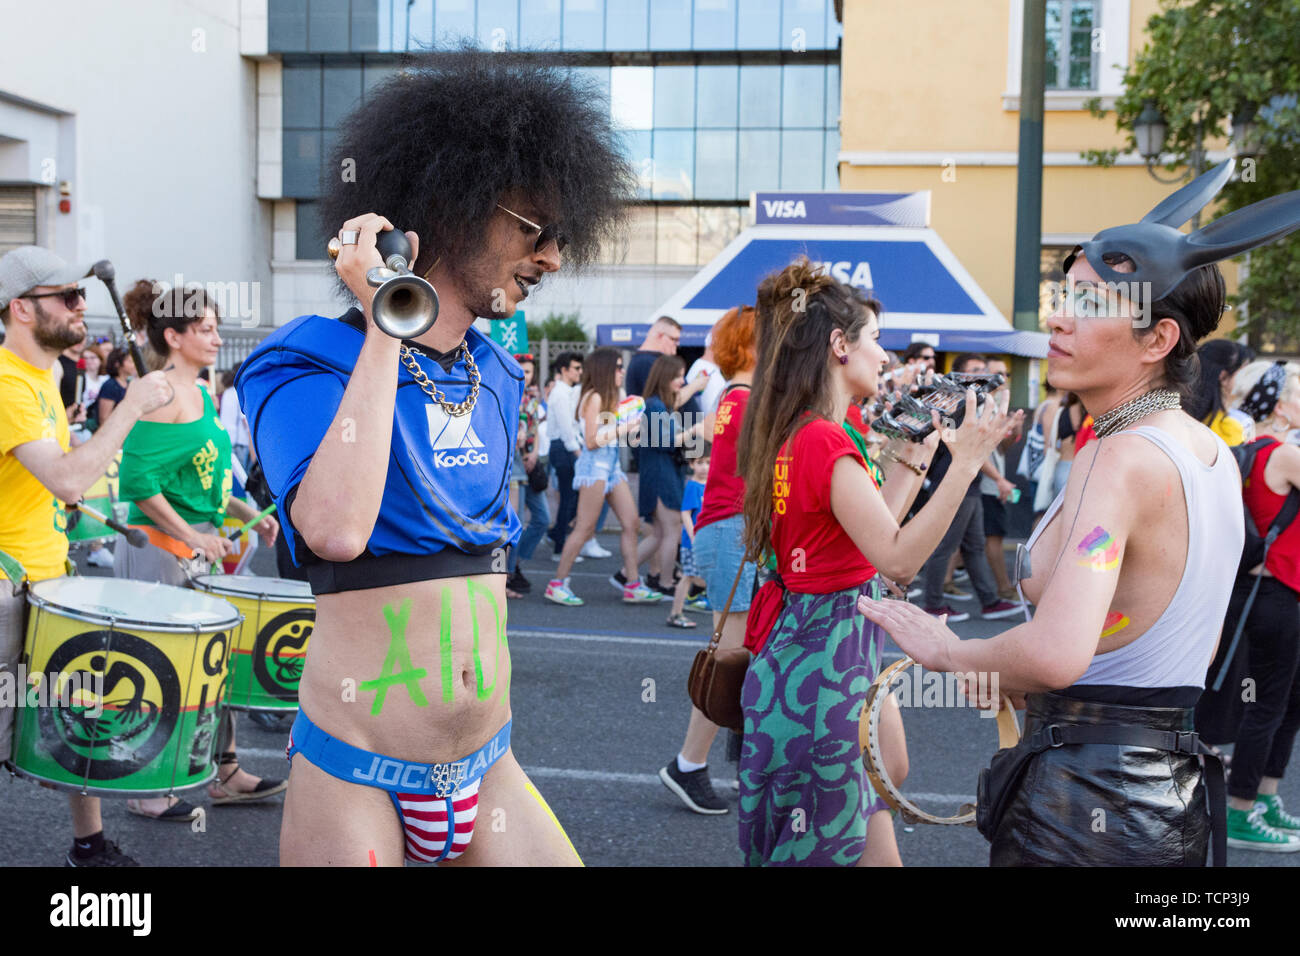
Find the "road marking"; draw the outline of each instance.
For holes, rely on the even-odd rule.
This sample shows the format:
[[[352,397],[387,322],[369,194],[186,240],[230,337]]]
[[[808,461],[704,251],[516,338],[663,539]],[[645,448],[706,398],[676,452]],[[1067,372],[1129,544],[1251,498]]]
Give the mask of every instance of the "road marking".
[[[648,786],[661,786],[662,782],[657,774],[588,770],[573,768],[524,767],[525,772],[531,777],[541,779],[571,780],[589,782],[626,784]],[[910,793],[909,797],[913,802],[951,804],[957,805],[974,801],[974,796],[936,793]],[[283,751],[260,748],[240,748],[240,754],[249,757],[283,757]],[[724,792],[729,791],[734,779],[713,778],[712,782],[715,788]]]

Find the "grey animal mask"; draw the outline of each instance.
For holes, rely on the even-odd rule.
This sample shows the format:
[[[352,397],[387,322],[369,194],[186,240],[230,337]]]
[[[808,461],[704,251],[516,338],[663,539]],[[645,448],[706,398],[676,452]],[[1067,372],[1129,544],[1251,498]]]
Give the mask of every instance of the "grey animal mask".
[[[1282,237],[1300,227],[1300,190],[1274,196],[1225,215],[1192,233],[1184,234],[1177,229],[1212,200],[1231,176],[1236,161],[1230,159],[1193,180],[1160,202],[1138,223],[1108,228],[1081,244],[1082,253],[1103,281],[1110,283],[1149,283],[1151,303],[1171,293],[1190,273],[1201,266],[1232,257]],[[1133,272],[1118,272],[1105,263],[1106,256],[1125,255],[1135,267]],[[1073,252],[1063,265],[1067,273],[1079,253]]]

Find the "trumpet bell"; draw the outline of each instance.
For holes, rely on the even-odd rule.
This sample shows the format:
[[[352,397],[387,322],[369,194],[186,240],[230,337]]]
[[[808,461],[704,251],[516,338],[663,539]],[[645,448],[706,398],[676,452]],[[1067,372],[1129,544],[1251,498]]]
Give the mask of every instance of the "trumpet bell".
[[[376,268],[369,271],[367,280],[377,288],[371,307],[372,318],[377,326],[388,335],[401,339],[416,338],[435,324],[439,311],[439,300],[433,285],[417,275]],[[389,273],[381,278],[377,273]]]

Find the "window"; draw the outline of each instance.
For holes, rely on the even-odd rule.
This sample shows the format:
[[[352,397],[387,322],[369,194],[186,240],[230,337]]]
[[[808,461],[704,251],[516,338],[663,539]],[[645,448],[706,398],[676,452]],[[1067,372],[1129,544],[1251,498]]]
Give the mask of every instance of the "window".
[[[782,135],[780,188],[784,190],[818,190],[822,188],[824,169],[823,157],[824,133],[820,130],[783,130]]]
[[[309,49],[315,51],[348,51],[350,13],[348,0],[313,0],[310,7],[308,34]]]
[[[696,135],[696,169],[694,199],[737,199],[737,132],[733,129],[720,130],[699,130]]]
[[[654,128],[689,128],[693,126],[695,111],[695,68],[691,66],[662,66],[653,69],[654,77]]]
[[[1097,52],[1094,36],[1099,40],[1105,35],[1101,32],[1097,0],[1046,0],[1045,85],[1047,89],[1091,90],[1095,88]]]
[[[434,31],[439,44],[453,43],[462,38],[475,36],[475,7],[474,0],[436,0],[434,23]],[[412,26],[412,47],[416,38],[414,20]]]
[[[698,95],[696,125],[702,128],[723,128],[734,129],[737,123],[738,83],[738,66],[698,66],[696,70]]]
[[[1045,110],[1083,110],[1085,101],[1095,96],[1100,98],[1103,109],[1113,109],[1115,101],[1123,91],[1123,79],[1127,64],[1132,0],[1047,0],[1045,25]],[[1004,110],[1019,110],[1024,0],[1008,0],[1008,53],[1006,86],[1002,96]]]
[[[525,49],[558,49],[561,29],[561,0],[530,0],[520,4],[520,32],[519,47]]]
[[[605,18],[605,49],[613,51],[631,51],[646,50],[648,46],[648,0],[621,0],[618,12]]]
[[[781,27],[781,0],[738,0],[737,45],[738,49],[751,50],[782,49],[787,45],[783,41]]]
[[[653,132],[653,143],[654,153],[652,199],[684,200],[694,198],[694,141],[695,135],[693,130],[660,130]]]
[[[781,66],[758,66],[748,65],[740,67],[740,125],[745,128],[764,127],[780,127],[781,109]]]
[[[824,65],[806,66],[796,66],[788,65],[783,67],[782,128],[822,128],[824,123],[824,94],[827,69]]]
[[[654,67],[612,67],[610,73],[610,99],[612,119],[615,125],[627,130],[650,130],[653,125],[654,89]]]
[[[501,50],[518,48],[518,7],[515,0],[478,0],[477,33],[479,45],[484,49],[501,51]]]
[[[564,0],[563,46],[564,50],[599,50],[603,48],[605,19],[605,0]]]
[[[729,50],[736,48],[736,15],[735,0],[695,0],[694,25],[694,48],[698,50]]]
[[[667,50],[690,49],[692,30],[692,0],[654,0],[650,6],[650,48],[656,50]]]
[[[755,191],[772,189],[780,180],[780,130],[741,130],[739,134],[738,195],[746,196]]]

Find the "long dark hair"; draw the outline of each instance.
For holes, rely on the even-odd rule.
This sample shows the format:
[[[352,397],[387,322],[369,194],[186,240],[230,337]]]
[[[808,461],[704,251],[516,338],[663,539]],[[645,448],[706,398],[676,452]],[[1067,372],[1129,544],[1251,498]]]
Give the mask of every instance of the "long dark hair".
[[[619,400],[619,390],[616,378],[617,365],[621,358],[619,351],[611,347],[602,347],[594,349],[584,362],[580,388],[580,395],[575,412],[580,418],[580,410],[589,393],[595,392],[600,398],[603,412],[611,413],[616,410]]]
[[[1190,397],[1183,402],[1184,411],[1197,420],[1208,423],[1217,415],[1227,413],[1222,398],[1222,377],[1225,373],[1230,378],[1242,367],[1254,359],[1254,349],[1228,339],[1215,339],[1203,344],[1197,351],[1200,366],[1198,377]]]
[[[643,391],[644,397],[658,396],[667,409],[670,413],[675,410],[676,396],[672,382],[685,370],[685,362],[679,355],[661,355],[653,364],[647,378]]]
[[[738,465],[745,482],[745,540],[747,560],[761,560],[769,550],[774,470],[781,447],[794,437],[806,412],[828,419],[832,416],[833,397],[828,365],[831,331],[839,328],[849,342],[856,342],[872,314],[879,315],[880,303],[847,284],[841,283],[802,257],[778,273],[766,277],[758,287],[756,316],[757,362],[750,399],[745,411],[738,447]]]

